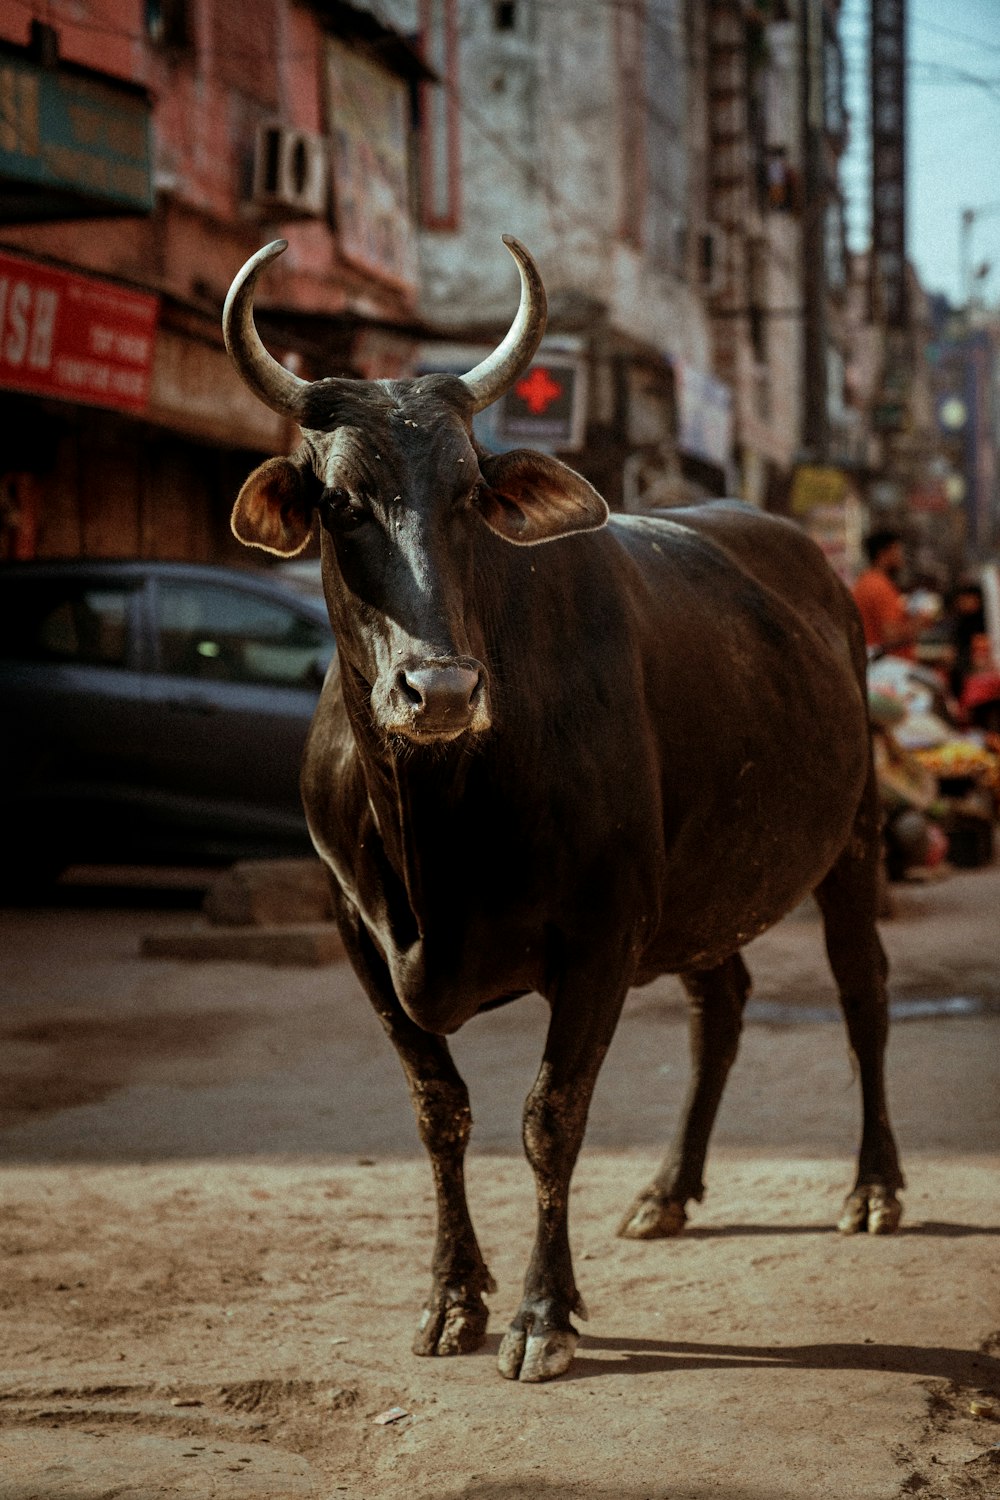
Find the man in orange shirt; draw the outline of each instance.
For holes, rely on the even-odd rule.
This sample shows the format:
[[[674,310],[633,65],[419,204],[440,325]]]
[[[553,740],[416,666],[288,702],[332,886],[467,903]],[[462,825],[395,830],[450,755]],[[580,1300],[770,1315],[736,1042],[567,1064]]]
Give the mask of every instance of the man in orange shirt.
[[[933,614],[908,612],[904,598],[894,581],[904,565],[903,542],[899,532],[879,529],[864,540],[869,565],[854,585],[853,594],[862,619],[866,643],[870,652],[875,649],[912,659],[915,655],[913,643],[934,618]]]

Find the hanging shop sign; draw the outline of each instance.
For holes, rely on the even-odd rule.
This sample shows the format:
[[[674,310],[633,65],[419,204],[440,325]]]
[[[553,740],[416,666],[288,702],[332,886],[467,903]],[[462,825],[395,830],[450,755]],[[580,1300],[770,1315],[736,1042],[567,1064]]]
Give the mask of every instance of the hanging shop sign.
[[[823,552],[832,568],[845,583],[852,583],[859,570],[862,556],[862,506],[857,496],[848,487],[839,502],[831,504],[821,502],[811,507],[803,521],[804,528]]]
[[[474,416],[473,428],[476,438],[489,452],[502,452],[527,445],[549,453],[578,451],[584,446],[588,405],[587,361],[579,340],[570,336],[544,338],[533,363],[508,392]],[[417,347],[415,361],[417,374],[440,373],[463,375],[491,354],[496,344],[436,344]]]
[[[791,510],[795,516],[806,516],[816,507],[834,507],[843,503],[849,487],[847,477],[843,470],[833,466],[799,465],[794,472],[791,490]]]
[[[872,0],[870,15],[872,250],[871,261],[871,297],[873,318],[891,328],[905,328],[908,322],[906,261],[906,0]]]
[[[0,252],[0,387],[84,404],[136,412],[146,409],[159,305],[156,297]]]
[[[558,451],[576,451],[583,443],[586,412],[584,367],[581,361],[572,357],[545,354],[538,358],[503,396],[498,404],[497,425],[498,435],[503,445],[532,444]]]
[[[150,137],[151,104],[146,90],[63,62],[49,69],[15,51],[0,50],[0,224],[152,212],[153,202]]]

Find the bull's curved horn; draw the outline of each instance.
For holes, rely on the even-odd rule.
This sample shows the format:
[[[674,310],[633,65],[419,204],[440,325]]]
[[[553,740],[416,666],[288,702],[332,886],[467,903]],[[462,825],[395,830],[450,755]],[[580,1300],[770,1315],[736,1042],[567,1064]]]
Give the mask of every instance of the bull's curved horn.
[[[226,348],[240,376],[253,393],[267,406],[278,413],[297,417],[301,411],[303,397],[310,384],[288,371],[266,351],[257,333],[253,318],[253,292],[259,273],[287,248],[287,240],[279,239],[258,250],[244,265],[233,281],[226,298],[223,313],[223,329]]]
[[[505,338],[494,352],[461,379],[472,395],[475,411],[480,411],[498,399],[514,382],[530,363],[544,334],[547,316],[547,303],[543,284],[532,257],[515,237],[505,234],[501,238],[517,264],[521,282],[520,302],[516,316]]]

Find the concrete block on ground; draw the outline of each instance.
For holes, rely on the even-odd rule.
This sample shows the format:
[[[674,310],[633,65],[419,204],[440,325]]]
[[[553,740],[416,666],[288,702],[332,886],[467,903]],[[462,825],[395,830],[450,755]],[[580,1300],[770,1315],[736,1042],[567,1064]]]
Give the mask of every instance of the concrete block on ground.
[[[224,927],[206,924],[169,932],[148,934],[142,938],[140,952],[144,958],[177,959],[198,962],[213,961],[240,962],[278,966],[319,966],[341,960],[346,956],[338,931],[334,923],[312,923],[299,925],[247,926]]]
[[[317,858],[239,861],[212,879],[201,908],[212,924],[225,927],[299,925],[333,920],[332,898],[325,868]]]

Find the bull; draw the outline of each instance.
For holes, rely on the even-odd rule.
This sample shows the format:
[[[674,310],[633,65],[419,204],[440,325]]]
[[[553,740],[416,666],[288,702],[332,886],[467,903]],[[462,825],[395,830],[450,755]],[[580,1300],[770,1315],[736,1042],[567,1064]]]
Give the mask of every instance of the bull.
[[[472,1123],[468,1095],[446,1039],[474,1015],[537,990],[551,1009],[541,1066],[523,1108],[523,1141],[537,1187],[537,1230],[520,1304],[498,1352],[500,1374],[532,1383],[566,1371],[579,1338],[571,1316],[587,1316],[574,1273],[567,1224],[568,1191],[596,1079],[630,987],[677,973],[690,999],[691,1087],[674,1144],[618,1231],[641,1240],[680,1233],[690,1200],[701,1200],[709,1135],[736,1050],[751,980],[739,950],[813,891],[861,1083],[863,1120],[856,1175],[838,1227],[884,1234],[897,1227],[903,1183],[885,1098],[886,962],[875,925],[880,819],[867,722],[864,638],[849,594],[812,541],[792,523],[729,500],[641,516],[613,515],[589,482],[553,457],[526,450],[491,455],[473,437],[472,417],[507,391],[531,362],[546,323],[545,292],[532,258],[514,238],[503,237],[521,275],[519,310],[502,344],[464,377],[436,373],[406,380],[299,379],[265,351],[252,320],[254,283],[286,245],[278,240],[252,256],[233,281],[223,314],[227,348],[242,379],[264,404],[300,424],[300,446],[251,473],[236,499],[232,527],[240,541],[286,559],[302,551],[318,524],[325,596],[338,647],[305,747],[301,788],[312,839],[329,871],[344,948],[403,1065],[436,1186],[437,1222],[431,1289],[413,1344],[418,1355],[466,1353],[483,1343],[493,1285],[467,1209],[462,1165]]]

